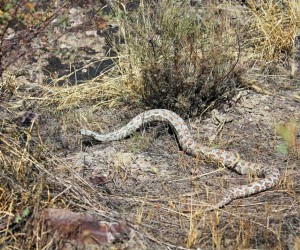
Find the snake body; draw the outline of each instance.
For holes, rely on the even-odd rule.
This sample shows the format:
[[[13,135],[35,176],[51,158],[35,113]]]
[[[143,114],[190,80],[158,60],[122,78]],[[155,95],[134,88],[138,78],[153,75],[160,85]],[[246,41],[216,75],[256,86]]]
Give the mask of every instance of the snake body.
[[[273,166],[268,166],[260,164],[248,162],[240,159],[239,154],[232,152],[208,147],[195,142],[184,120],[172,111],[161,109],[153,109],[142,113],[133,118],[128,124],[113,132],[103,135],[89,130],[81,129],[81,135],[90,137],[97,141],[106,142],[120,140],[130,135],[143,126],[143,124],[155,121],[167,121],[174,129],[180,146],[184,152],[194,157],[200,157],[212,160],[220,163],[226,167],[235,171],[240,174],[244,175],[248,173],[256,173],[261,179],[246,185],[235,187],[227,191],[225,196],[223,198],[214,208],[220,208],[230,203],[232,200],[249,196],[269,189],[279,183],[280,173],[279,169]]]

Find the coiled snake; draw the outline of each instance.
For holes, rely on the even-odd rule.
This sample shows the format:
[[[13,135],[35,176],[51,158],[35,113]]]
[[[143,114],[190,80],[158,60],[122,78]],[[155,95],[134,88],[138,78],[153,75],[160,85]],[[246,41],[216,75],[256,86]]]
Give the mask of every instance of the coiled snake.
[[[263,191],[269,189],[279,183],[280,173],[278,168],[249,162],[240,159],[239,155],[236,153],[219,149],[212,149],[206,146],[201,145],[195,142],[190,133],[188,128],[183,119],[173,112],[162,109],[153,109],[142,113],[133,118],[128,124],[113,132],[102,135],[92,131],[83,129],[81,131],[81,135],[88,136],[97,141],[106,142],[120,140],[128,136],[140,128],[143,124],[155,121],[167,121],[175,130],[179,144],[183,151],[191,156],[207,158],[220,163],[226,167],[244,175],[250,172],[255,172],[258,177],[262,177],[261,179],[250,184],[236,187],[230,189],[219,203],[213,207],[213,209],[222,207],[230,203],[232,200],[249,196]]]

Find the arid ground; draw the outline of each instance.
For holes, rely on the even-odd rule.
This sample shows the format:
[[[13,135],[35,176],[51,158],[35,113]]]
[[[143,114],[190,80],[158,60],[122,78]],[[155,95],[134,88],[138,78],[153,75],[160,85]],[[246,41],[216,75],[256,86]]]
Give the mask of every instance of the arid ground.
[[[1,49],[0,114],[2,118],[0,130],[0,249],[290,249],[300,249],[300,68],[300,53],[297,42],[297,33],[300,29],[300,1],[182,1],[186,4],[175,1],[158,0],[154,5],[143,1],[65,1],[64,5],[58,1],[20,2],[24,5],[17,6],[0,3],[1,37]],[[279,184],[264,192],[233,201],[225,207],[209,212],[205,211],[223,198],[229,188],[250,183],[258,178],[255,174],[240,175],[216,162],[190,157],[178,145],[175,132],[167,123],[157,122],[146,124],[131,136],[119,141],[100,143],[80,135],[80,129],[88,129],[105,134],[126,125],[134,116],[153,108],[170,108],[183,117],[196,141],[204,145],[237,152],[247,161],[278,167],[282,173]],[[160,5],[161,16],[150,11]],[[198,41],[193,35],[204,36]],[[198,16],[194,20],[187,13]]]

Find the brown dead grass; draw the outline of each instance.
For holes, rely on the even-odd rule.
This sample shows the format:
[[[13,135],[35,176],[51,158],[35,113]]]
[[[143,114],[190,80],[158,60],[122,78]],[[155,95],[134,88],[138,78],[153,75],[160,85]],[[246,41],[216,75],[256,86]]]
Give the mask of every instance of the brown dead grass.
[[[299,31],[300,23],[300,5],[299,1],[277,1],[273,0],[269,1],[261,0],[257,1],[251,0],[247,1],[248,5],[248,11],[250,12],[252,24],[251,25],[253,34],[257,33],[253,38],[252,42],[256,50],[255,55],[268,62],[273,60],[277,60],[283,56],[292,55],[294,38]]]

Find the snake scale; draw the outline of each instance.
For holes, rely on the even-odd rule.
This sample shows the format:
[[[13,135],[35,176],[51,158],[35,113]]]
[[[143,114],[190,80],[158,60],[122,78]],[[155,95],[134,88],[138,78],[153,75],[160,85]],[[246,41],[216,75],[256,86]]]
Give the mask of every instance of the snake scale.
[[[247,185],[242,185],[228,190],[223,198],[213,209],[217,208],[221,208],[230,203],[232,200],[249,196],[269,189],[278,184],[280,177],[280,172],[278,168],[271,166],[248,162],[240,159],[239,154],[232,152],[219,149],[211,148],[199,144],[193,139],[187,126],[183,119],[173,112],[168,110],[160,109],[153,109],[142,113],[133,118],[128,124],[113,132],[103,135],[89,130],[81,129],[81,135],[90,137],[97,141],[106,142],[120,140],[128,136],[143,126],[143,124],[155,121],[166,121],[172,126],[176,133],[179,144],[184,152],[194,157],[200,157],[212,160],[220,163],[226,167],[235,171],[240,174],[244,175],[250,172],[255,172],[260,179]]]

